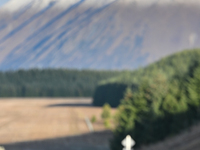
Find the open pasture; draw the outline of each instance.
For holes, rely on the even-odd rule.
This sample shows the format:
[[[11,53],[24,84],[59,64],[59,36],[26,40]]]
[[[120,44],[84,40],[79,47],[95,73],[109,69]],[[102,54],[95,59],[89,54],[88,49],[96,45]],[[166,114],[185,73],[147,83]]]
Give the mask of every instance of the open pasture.
[[[95,131],[101,131],[105,130],[104,126],[101,119],[102,108],[98,107],[93,107],[91,104],[92,100],[89,98],[59,98],[55,99],[47,98],[9,98],[5,99],[0,99],[0,145],[23,142],[32,141],[39,141],[49,139],[53,139],[71,136],[83,135],[83,134],[90,133],[85,121],[85,117],[91,118],[94,114],[98,120],[93,124]]]

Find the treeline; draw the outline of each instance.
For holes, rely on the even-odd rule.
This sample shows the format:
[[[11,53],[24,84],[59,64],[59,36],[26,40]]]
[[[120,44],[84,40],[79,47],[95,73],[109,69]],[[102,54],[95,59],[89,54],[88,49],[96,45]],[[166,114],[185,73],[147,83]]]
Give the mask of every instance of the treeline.
[[[23,70],[3,72],[0,72],[0,97],[89,97],[93,96],[94,90],[100,80],[110,78],[118,75],[122,72],[116,71],[100,71],[82,70],[78,70],[56,69],[41,69],[43,70],[35,69],[30,70]]]
[[[115,105],[119,104],[115,118],[116,126],[114,132],[114,136],[110,144],[112,150],[121,150],[122,148],[121,142],[127,134],[130,134],[136,142],[136,147],[143,145],[156,142],[164,139],[167,137],[172,136],[193,125],[200,121],[200,54],[200,50],[192,50],[188,51],[184,51],[165,58],[143,69],[140,69],[134,72],[127,73],[110,79],[100,85],[97,89],[101,91],[96,91],[96,95],[105,89],[98,88],[103,86],[106,88],[114,86],[113,90],[109,89],[110,93],[106,93],[107,103],[113,104],[112,96],[110,95],[116,93],[120,96],[119,92],[124,94],[121,101],[117,101]],[[124,88],[116,88],[119,84],[125,86]]]
[[[117,76],[101,81],[99,85],[97,87],[94,94],[93,101],[94,105],[101,106],[105,103],[109,103],[112,107],[117,107],[120,103],[120,102],[123,97],[126,88],[128,87],[132,87],[136,90],[145,80],[147,81],[154,80],[155,76],[156,76],[161,73],[164,77],[165,75],[166,80],[170,80],[173,78],[183,78],[190,74],[195,67],[200,61],[200,50],[196,49],[194,50],[188,50],[177,53],[165,58],[161,59],[161,60],[150,65],[144,68],[141,68],[137,70],[133,71],[126,71]]]

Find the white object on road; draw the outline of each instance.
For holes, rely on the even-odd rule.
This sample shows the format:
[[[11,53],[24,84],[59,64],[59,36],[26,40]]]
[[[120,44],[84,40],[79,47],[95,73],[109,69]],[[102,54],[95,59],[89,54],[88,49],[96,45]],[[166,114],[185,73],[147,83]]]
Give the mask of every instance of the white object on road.
[[[130,135],[127,135],[125,139],[122,141],[122,145],[124,146],[123,150],[131,150],[131,146],[132,148],[135,144],[135,141],[132,139]]]
[[[5,148],[1,146],[0,145],[0,150],[5,150]]]
[[[85,117],[85,120],[87,125],[90,132],[93,132],[94,130],[93,126],[88,117]]]

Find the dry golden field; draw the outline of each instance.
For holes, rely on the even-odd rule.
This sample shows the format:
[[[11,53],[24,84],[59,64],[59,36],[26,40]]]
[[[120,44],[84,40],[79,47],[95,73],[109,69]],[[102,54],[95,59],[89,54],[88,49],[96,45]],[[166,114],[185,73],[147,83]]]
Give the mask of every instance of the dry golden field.
[[[109,139],[113,136],[110,131],[105,130],[101,117],[102,108],[91,106],[91,99],[89,98],[73,99],[75,98],[65,99],[35,98],[34,99],[15,98],[11,99],[0,99],[0,145],[2,145],[8,150],[109,150]],[[140,148],[137,150],[200,150],[200,125],[196,125],[176,136],[157,143],[158,144],[147,145]],[[97,118],[97,122],[93,124],[94,128],[96,132],[90,133],[85,122],[85,117],[91,118],[94,114]],[[114,113],[115,109],[111,111]]]
[[[9,145],[26,142],[42,141],[62,138],[83,136],[82,139],[85,140],[87,139],[91,144],[90,140],[93,140],[95,135],[100,137],[100,140],[104,140],[98,142],[105,146],[104,147],[108,146],[108,140],[112,134],[110,132],[106,132],[101,118],[102,108],[98,107],[92,107],[91,104],[92,100],[89,98],[82,98],[78,99],[70,98],[66,99],[36,98],[15,98],[11,99],[0,99],[0,145]],[[94,128],[97,133],[90,133],[85,121],[85,117],[91,118],[94,114],[98,120],[93,124]],[[102,133],[105,132],[105,138]],[[10,146],[6,149],[12,149]],[[84,135],[88,138],[84,139]],[[19,149],[23,149],[23,147],[19,147]],[[76,137],[74,140],[77,141]],[[16,147],[12,150],[17,149]],[[98,131],[104,131],[102,132]]]

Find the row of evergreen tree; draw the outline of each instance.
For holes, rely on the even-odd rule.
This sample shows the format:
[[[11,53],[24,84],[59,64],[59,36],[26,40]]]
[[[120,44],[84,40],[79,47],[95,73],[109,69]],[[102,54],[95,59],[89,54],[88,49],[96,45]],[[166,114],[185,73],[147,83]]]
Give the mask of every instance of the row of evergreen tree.
[[[116,71],[103,71],[81,70],[77,70],[57,69],[33,69],[29,70],[22,70],[14,71],[0,72],[0,97],[89,97],[93,96],[94,90],[97,85],[99,81],[112,77],[119,75],[122,72]]]

